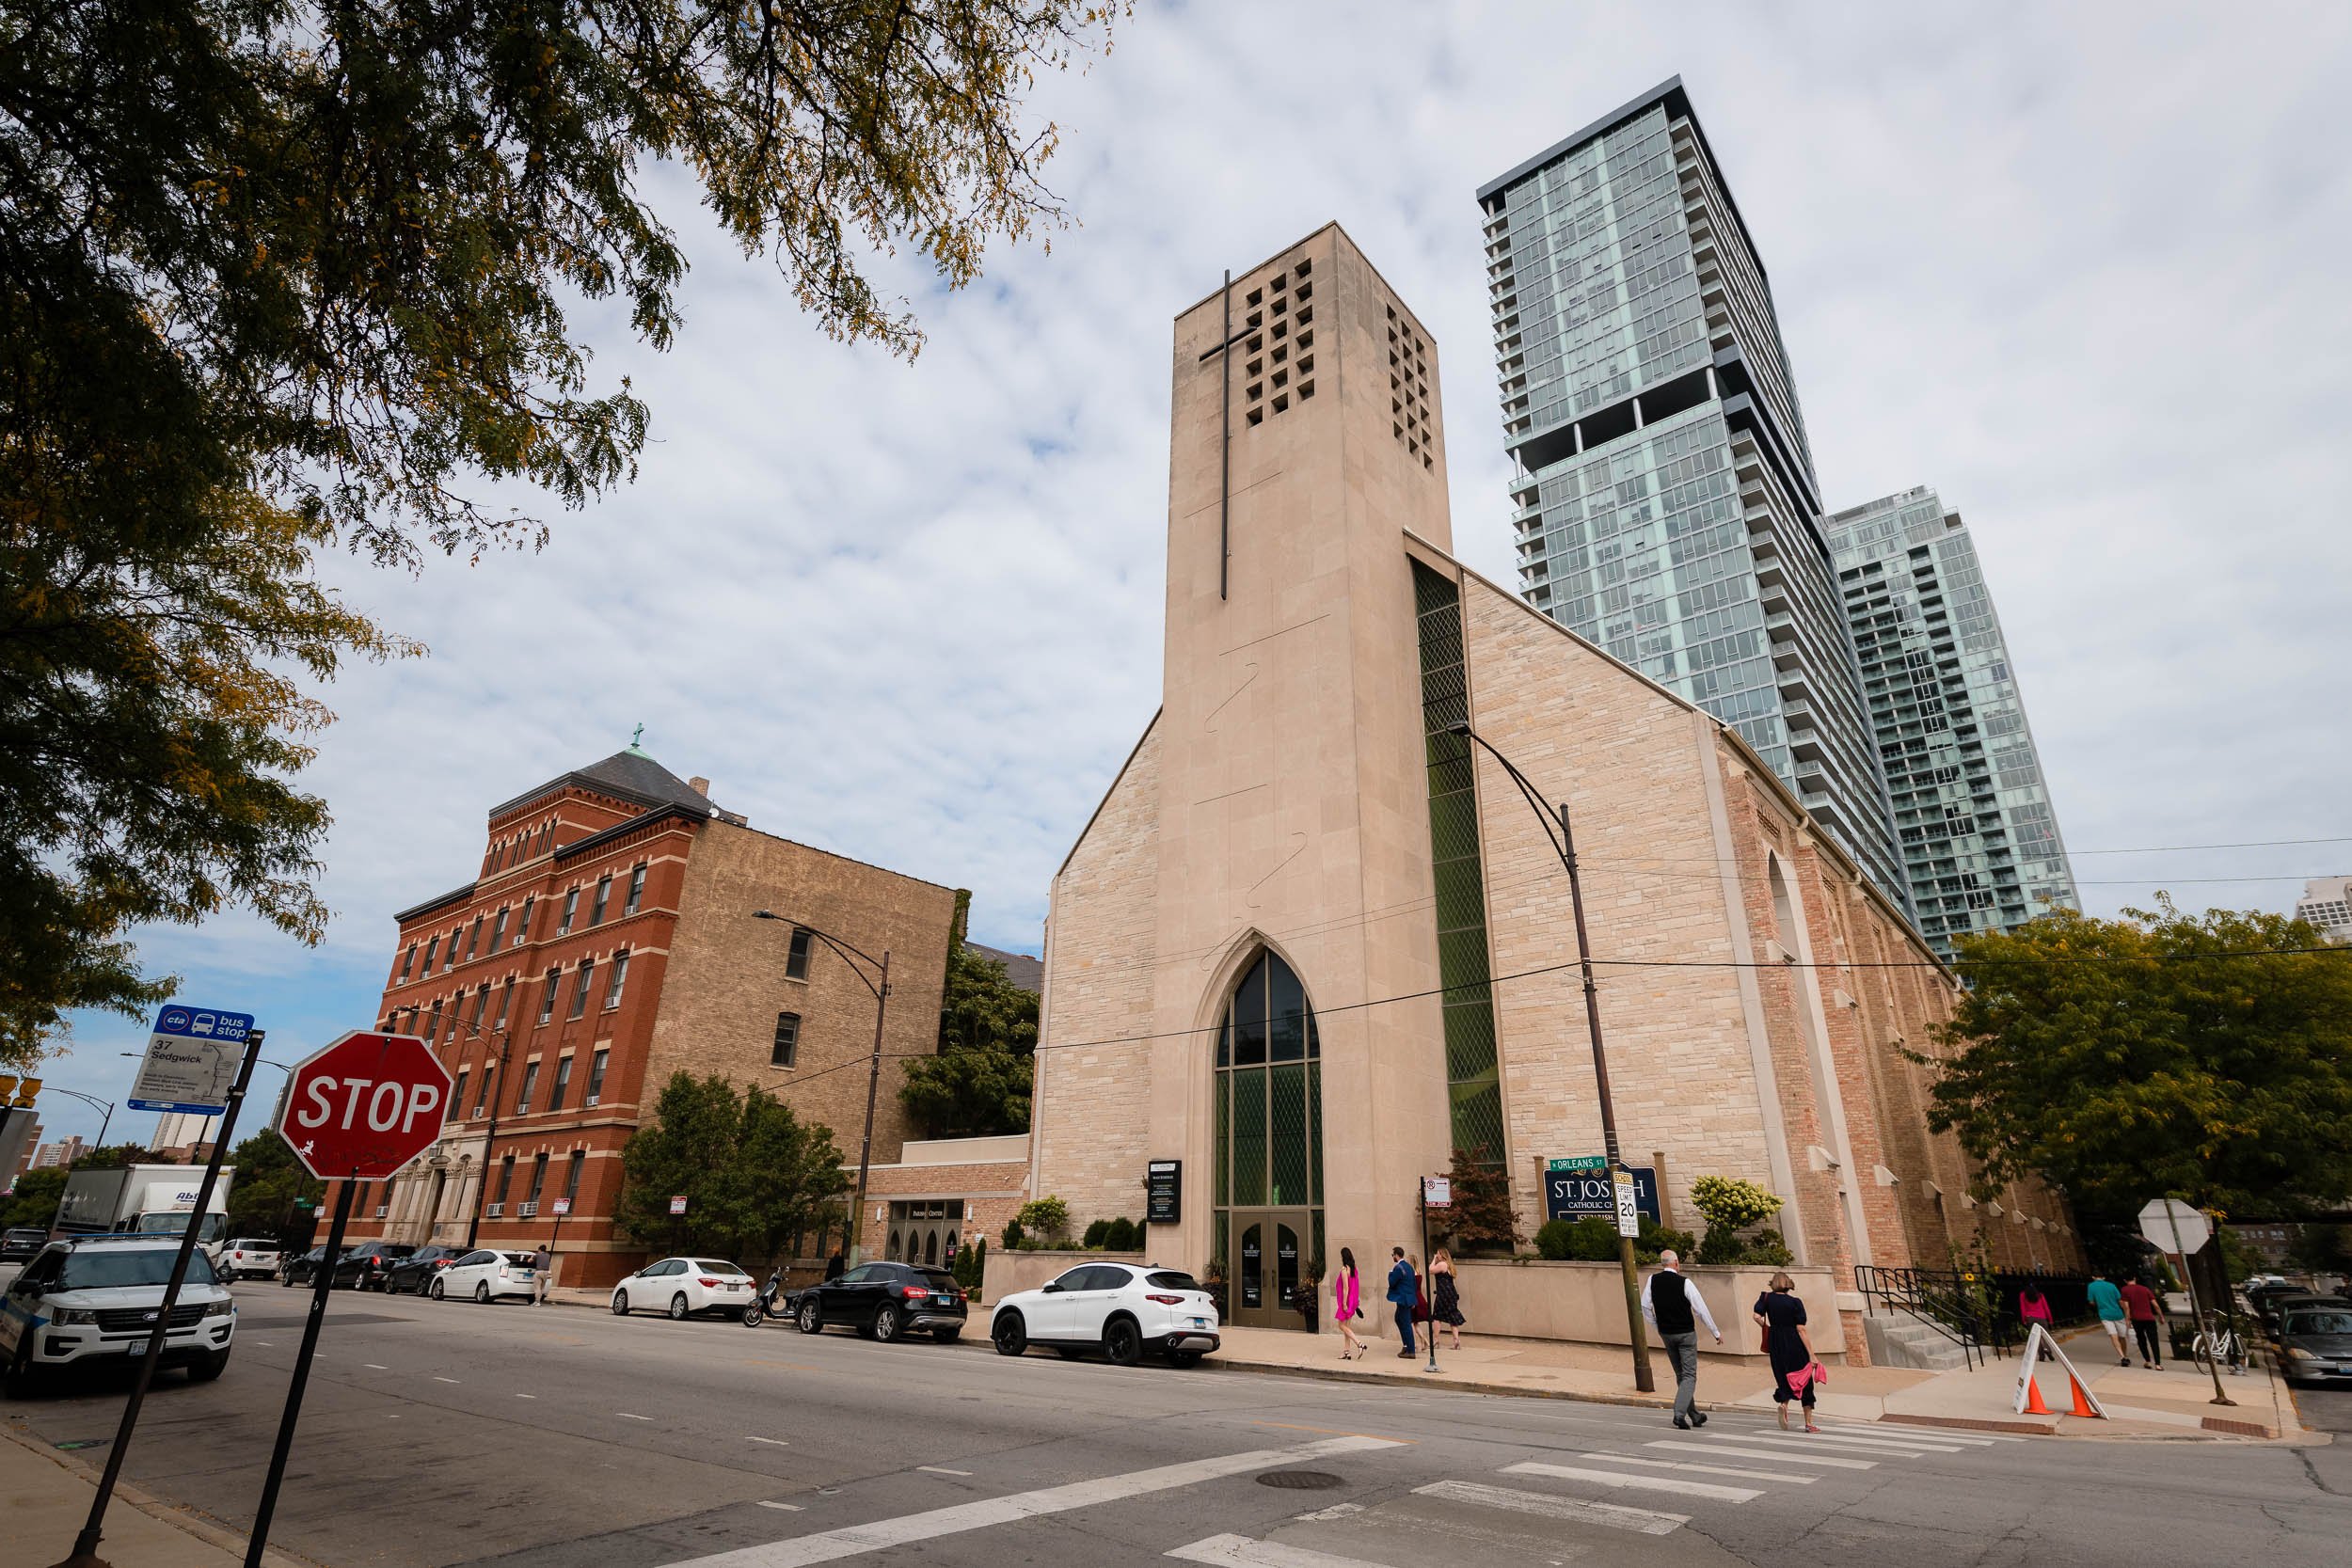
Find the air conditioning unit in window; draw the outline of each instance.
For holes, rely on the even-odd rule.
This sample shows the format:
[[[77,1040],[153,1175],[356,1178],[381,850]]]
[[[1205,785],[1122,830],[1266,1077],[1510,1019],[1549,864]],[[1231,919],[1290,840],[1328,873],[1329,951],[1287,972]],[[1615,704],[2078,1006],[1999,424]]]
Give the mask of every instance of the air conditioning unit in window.
[[[389,1211],[389,1204],[379,1204],[374,1207],[373,1217],[380,1220],[388,1216]]]
[[[518,1205],[517,1212],[519,1218],[531,1218],[535,1216],[539,1207],[538,1203],[534,1201],[527,1201]]]
[[[591,1094],[584,1098],[583,1107],[596,1107],[598,1103],[601,1096]]]
[[[485,1212],[485,1217],[492,1218],[501,1217],[504,1206],[502,1202],[493,1202],[486,1206]]]

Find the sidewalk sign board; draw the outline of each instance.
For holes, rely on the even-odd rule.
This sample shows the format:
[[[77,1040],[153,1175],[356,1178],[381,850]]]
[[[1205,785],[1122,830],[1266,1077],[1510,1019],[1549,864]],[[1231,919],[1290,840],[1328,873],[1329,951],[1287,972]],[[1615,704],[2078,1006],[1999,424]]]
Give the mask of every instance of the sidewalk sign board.
[[[223,1111],[254,1021],[252,1015],[195,1007],[174,1003],[160,1009],[126,1103],[132,1110],[215,1115]]]
[[[2020,1414],[2054,1415],[2070,1414],[2078,1417],[2106,1418],[2105,1411],[2068,1356],[2042,1323],[2034,1322],[2023,1350],[2013,1409]],[[2047,1353],[2069,1379],[2072,1405],[2071,1411],[2054,1410],[2043,1402],[2036,1377],[2040,1355]]]

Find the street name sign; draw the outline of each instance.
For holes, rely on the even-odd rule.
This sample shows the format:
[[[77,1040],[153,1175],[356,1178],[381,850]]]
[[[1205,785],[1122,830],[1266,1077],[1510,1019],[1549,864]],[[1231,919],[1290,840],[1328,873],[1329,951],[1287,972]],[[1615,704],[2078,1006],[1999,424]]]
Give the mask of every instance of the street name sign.
[[[2150,1243],[2168,1253],[2194,1254],[2202,1250],[2211,1239],[2212,1229],[2207,1215],[2191,1205],[2177,1199],[2153,1199],[2138,1213],[2139,1232]]]
[[[389,1178],[437,1141],[442,1133],[453,1080],[421,1037],[355,1031],[343,1036],[298,1064],[289,1077],[289,1092],[277,1129],[310,1173],[321,1179],[369,1180]]]
[[[216,1115],[224,1110],[240,1065],[243,1049],[255,1025],[252,1015],[195,1007],[174,1003],[159,1010],[148,1048],[126,1103],[133,1110]]]

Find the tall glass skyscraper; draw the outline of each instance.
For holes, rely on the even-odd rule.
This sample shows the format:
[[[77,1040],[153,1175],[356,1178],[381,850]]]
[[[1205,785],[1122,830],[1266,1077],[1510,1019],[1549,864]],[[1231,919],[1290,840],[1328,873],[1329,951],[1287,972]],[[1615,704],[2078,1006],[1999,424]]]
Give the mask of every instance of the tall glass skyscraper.
[[[1836,574],[1819,528],[1820,488],[1764,270],[1677,76],[1480,188],[1522,589],[1529,601],[1589,641],[1735,725],[1881,888],[1906,909],[1909,899]]]
[[[1952,937],[1972,930],[2011,928],[2056,907],[2080,907],[2006,645],[1969,533],[1931,489],[1921,487],[1883,498],[1829,517],[1825,531],[1839,575],[1920,930],[1941,956],[1950,957]]]

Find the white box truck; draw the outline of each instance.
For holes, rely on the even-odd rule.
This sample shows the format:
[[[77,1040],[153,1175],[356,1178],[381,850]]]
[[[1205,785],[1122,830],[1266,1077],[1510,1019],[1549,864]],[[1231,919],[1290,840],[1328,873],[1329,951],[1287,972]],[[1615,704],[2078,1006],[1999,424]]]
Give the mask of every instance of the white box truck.
[[[204,1171],[201,1165],[138,1164],[108,1169],[82,1169],[69,1173],[52,1232],[56,1235],[121,1232],[178,1236],[192,1223]],[[223,1165],[198,1232],[199,1243],[216,1266],[227,1239],[227,1197],[232,1182],[233,1166]]]

